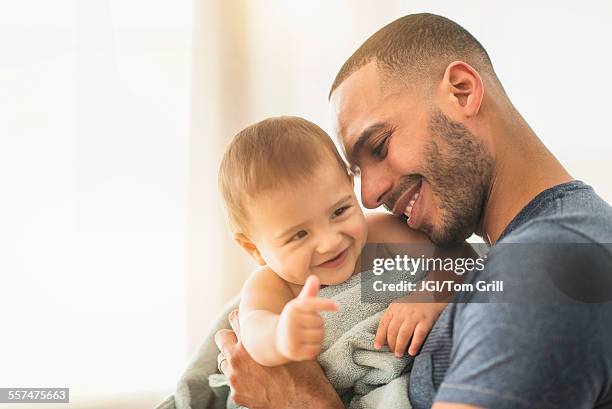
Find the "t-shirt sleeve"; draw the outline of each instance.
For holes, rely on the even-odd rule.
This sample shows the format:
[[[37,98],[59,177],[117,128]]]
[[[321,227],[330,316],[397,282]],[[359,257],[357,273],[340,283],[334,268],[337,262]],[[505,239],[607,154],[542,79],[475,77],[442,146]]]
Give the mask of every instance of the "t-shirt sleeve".
[[[451,402],[469,404],[487,408],[593,408],[596,402],[611,396],[612,362],[612,302],[550,302],[534,298],[504,303],[469,303],[458,305],[454,317],[453,344],[449,368],[435,398],[435,402]],[[480,274],[487,280],[503,280],[511,272],[528,270],[533,273],[526,280],[526,289],[536,298],[547,293],[551,280],[561,277],[562,286],[571,286],[572,280],[581,283],[580,271],[597,264],[610,266],[610,255],[595,246],[582,248],[579,256],[566,248],[560,252],[558,247],[541,246],[536,257],[516,257],[510,252],[498,253]],[[586,255],[591,259],[587,263],[581,258]]]

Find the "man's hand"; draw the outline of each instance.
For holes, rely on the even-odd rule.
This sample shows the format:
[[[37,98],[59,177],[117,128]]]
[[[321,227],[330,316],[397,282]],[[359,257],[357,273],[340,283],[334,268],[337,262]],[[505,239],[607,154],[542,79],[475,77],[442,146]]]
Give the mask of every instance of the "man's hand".
[[[227,376],[231,389],[231,399],[240,405],[255,409],[299,409],[303,408],[322,409],[328,409],[343,408],[342,403],[320,367],[316,361],[298,362],[276,367],[265,367],[257,364],[247,352],[240,341],[240,330],[237,310],[230,314],[229,320],[234,331],[226,330],[219,330],[215,336],[215,341],[224,357],[221,361],[220,366],[221,371]]]
[[[410,303],[408,299],[398,302],[391,303],[381,318],[374,342],[374,348],[379,349],[387,342],[391,351],[393,351],[398,358],[403,356],[410,341],[410,346],[408,350],[408,354],[414,356],[417,354],[438,317],[446,305],[445,303]]]
[[[325,311],[337,311],[339,305],[332,300],[317,297],[320,287],[319,278],[311,274],[306,281],[303,288],[298,297],[286,304],[281,313],[276,331],[276,348],[280,354],[293,361],[302,361],[315,359],[321,350],[324,334],[323,319],[318,312]]]

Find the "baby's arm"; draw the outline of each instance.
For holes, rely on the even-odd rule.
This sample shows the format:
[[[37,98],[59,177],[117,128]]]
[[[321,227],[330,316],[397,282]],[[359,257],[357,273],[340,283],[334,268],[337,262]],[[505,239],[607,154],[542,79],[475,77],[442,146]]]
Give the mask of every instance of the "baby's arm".
[[[400,218],[387,213],[377,212],[366,213],[366,221],[368,225],[368,230],[367,243],[395,243],[412,244],[433,245],[427,235],[419,231],[413,229],[408,226],[405,221]]]
[[[258,363],[268,366],[280,365],[289,361],[280,354],[275,346],[275,341],[279,315],[283,308],[294,296],[286,283],[268,267],[262,267],[254,272],[245,283],[242,290],[239,313],[242,341],[245,347],[250,354]]]
[[[314,359],[320,351],[323,338],[323,322],[318,311],[334,311],[339,307],[331,300],[316,297],[319,289],[318,277],[310,276],[300,293],[295,299],[288,284],[266,266],[255,272],[247,281],[243,288],[239,312],[242,340],[246,349],[257,362],[266,366],[277,366],[293,361]]]

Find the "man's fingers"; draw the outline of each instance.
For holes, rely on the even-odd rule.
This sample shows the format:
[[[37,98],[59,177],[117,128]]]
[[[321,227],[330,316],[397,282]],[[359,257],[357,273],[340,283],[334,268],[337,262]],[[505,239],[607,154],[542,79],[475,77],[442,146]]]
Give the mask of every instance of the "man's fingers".
[[[418,324],[415,329],[410,346],[408,351],[409,355],[414,356],[418,353],[426,338],[429,330],[426,326],[422,324]]]
[[[224,354],[227,359],[230,355],[231,346],[232,348],[238,341],[234,331],[226,329],[218,330],[215,336],[215,342],[220,351]]]
[[[320,282],[318,277],[314,275],[310,275],[307,279],[298,297],[298,298],[317,297],[320,287]]]
[[[222,373],[225,373],[225,369],[224,369],[228,364],[227,359],[223,353],[221,352],[220,352],[217,357],[217,366],[218,370]]]
[[[414,327],[414,323],[410,321],[404,321],[399,330],[394,351],[397,357],[402,357],[406,350],[411,337],[413,336]]]
[[[299,310],[305,312],[328,311],[337,311],[339,308],[339,304],[331,299],[323,298],[319,298],[314,297],[310,298],[302,298],[296,306]]]
[[[239,319],[238,310],[234,310],[232,311],[231,311],[228,317],[228,319],[232,328],[236,334],[236,338],[240,339],[240,324]]]
[[[392,317],[392,313],[386,311],[383,315],[380,321],[376,334],[374,342],[374,348],[378,349],[382,348],[384,344],[386,339],[388,326],[390,321]]]

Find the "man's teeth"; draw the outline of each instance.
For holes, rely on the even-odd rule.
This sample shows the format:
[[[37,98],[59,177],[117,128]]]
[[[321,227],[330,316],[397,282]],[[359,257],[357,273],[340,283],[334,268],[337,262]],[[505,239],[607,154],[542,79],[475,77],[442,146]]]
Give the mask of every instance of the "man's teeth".
[[[419,192],[415,193],[411,200],[410,200],[408,205],[406,207],[404,213],[407,217],[409,219],[414,205],[419,196]]]
[[[405,210],[404,214],[406,215],[409,220],[411,212],[412,210],[412,206],[410,205],[408,205]]]

